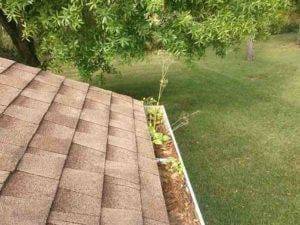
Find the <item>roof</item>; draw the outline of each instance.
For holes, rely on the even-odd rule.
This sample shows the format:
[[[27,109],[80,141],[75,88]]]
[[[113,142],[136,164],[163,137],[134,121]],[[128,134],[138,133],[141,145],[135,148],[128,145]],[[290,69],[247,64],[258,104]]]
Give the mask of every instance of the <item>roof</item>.
[[[122,95],[63,77],[6,59],[0,57],[0,219],[1,225],[122,225],[164,225],[169,224],[157,166],[151,141],[148,132],[145,113],[142,103],[128,96]]]

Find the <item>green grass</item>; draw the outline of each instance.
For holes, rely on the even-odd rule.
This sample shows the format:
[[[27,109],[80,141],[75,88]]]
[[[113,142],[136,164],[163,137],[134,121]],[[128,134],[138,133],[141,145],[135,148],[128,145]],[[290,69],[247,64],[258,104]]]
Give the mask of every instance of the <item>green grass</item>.
[[[183,63],[177,61],[169,70],[169,83],[163,98],[163,103],[166,107],[169,116],[172,122],[184,111],[189,113],[200,109],[201,113],[190,122],[189,126],[176,132],[176,137],[182,152],[193,186],[202,209],[207,225],[295,225],[299,219],[299,184],[296,162],[296,151],[300,149],[300,48],[294,44],[295,34],[274,36],[268,41],[256,43],[256,58],[254,62],[245,62],[245,49],[231,52],[225,59],[218,58],[211,53],[188,69]],[[145,96],[153,96],[157,94],[160,70],[160,57],[152,56],[145,62],[136,63],[130,66],[122,66],[123,76],[108,76],[105,87],[114,91],[130,95],[139,99]]]

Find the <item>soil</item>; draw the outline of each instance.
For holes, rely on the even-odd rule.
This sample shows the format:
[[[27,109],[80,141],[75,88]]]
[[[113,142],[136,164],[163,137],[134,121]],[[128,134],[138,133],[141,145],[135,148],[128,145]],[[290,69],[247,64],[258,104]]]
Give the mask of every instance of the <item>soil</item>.
[[[162,186],[164,194],[166,205],[169,217],[170,225],[201,225],[195,213],[195,208],[189,191],[186,185],[185,177],[169,169],[170,165],[168,163],[166,164],[159,163],[158,165],[161,178]],[[157,158],[164,158],[173,157],[179,159],[174,145],[171,139],[163,146],[154,145],[155,153]],[[164,126],[159,127],[160,132],[167,134],[167,132]]]

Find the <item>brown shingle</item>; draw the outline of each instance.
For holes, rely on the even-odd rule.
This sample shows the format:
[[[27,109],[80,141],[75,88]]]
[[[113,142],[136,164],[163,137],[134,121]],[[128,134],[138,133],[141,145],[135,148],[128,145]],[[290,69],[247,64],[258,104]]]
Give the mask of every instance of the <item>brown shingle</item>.
[[[109,109],[109,105],[104,104],[100,102],[94,101],[90,99],[87,98],[85,99],[84,108],[96,110],[98,109],[102,110],[103,108],[108,109]]]
[[[77,144],[100,151],[105,152],[106,150],[106,145],[107,143],[106,136],[99,136],[87,133],[81,132],[76,132],[74,137],[73,142]]]
[[[166,210],[165,203],[163,198],[159,198],[153,195],[152,196],[149,192],[145,192],[142,188],[141,193],[141,194],[143,205],[142,209],[143,215],[144,217],[152,219],[158,221],[166,223],[168,223],[168,215]]]
[[[35,131],[36,131],[37,125],[32,124],[12,117],[5,115],[3,115],[0,119],[0,142],[5,143],[11,144],[19,146],[26,146],[30,140]]]
[[[140,172],[141,176],[140,175],[141,181],[141,191],[142,205],[142,209],[144,217],[158,221],[168,223],[168,215],[166,210],[165,203],[160,184],[160,181],[159,176],[143,172]]]
[[[83,91],[81,91],[77,89],[75,89],[64,84],[63,84],[60,89],[58,93],[69,97],[77,100],[83,101],[85,97],[86,93]]]
[[[134,122],[132,118],[128,117],[118,113],[112,112],[111,111],[110,117],[110,121],[109,125],[113,127],[132,132],[134,132]]]
[[[93,196],[100,198],[102,197],[103,174],[89,172],[81,170],[77,170],[68,168],[65,168],[63,172],[61,180],[59,186],[61,188],[67,189],[84,194],[90,195]]]
[[[54,102],[49,109],[46,115],[45,116],[45,120],[47,120],[57,124],[69,127],[75,129],[77,124],[78,119],[80,114],[80,110],[78,109],[67,106],[57,103]]]
[[[113,92],[112,97],[111,101],[113,105],[114,104],[126,107],[126,108],[130,108],[131,109],[133,107],[132,102],[132,98],[128,96],[122,97],[122,95],[114,93]]]
[[[130,151],[123,148],[118,147],[110,145],[108,145],[107,153],[106,156],[107,160],[118,162],[131,163],[137,163],[137,153],[135,152]]]
[[[1,170],[12,171],[14,170],[16,166],[20,159],[21,159],[22,155],[18,155],[8,154],[0,152],[0,168]]]
[[[113,102],[115,99],[116,101],[120,100],[124,100],[121,102],[125,102],[123,101],[130,103],[131,106],[132,104],[132,97],[129,96],[116,93],[112,93],[113,98]]]
[[[25,88],[22,92],[21,95],[27,97],[32,98],[36,100],[48,103],[51,103],[55,95],[55,92],[48,92],[40,91],[33,89],[29,88]]]
[[[59,188],[58,192],[55,199],[53,207],[53,211],[63,212],[87,215],[91,215],[98,216],[100,215],[101,203],[101,199],[87,195],[75,192],[70,190]]]
[[[155,158],[153,147],[151,140],[146,139],[139,137],[136,138],[137,142],[137,145],[138,153],[143,156],[146,157],[151,158]]]
[[[130,123],[130,128],[133,128],[132,130],[134,130],[134,122],[134,118],[127,115],[124,115],[124,114],[112,111],[111,112],[110,117],[111,117],[110,119],[114,121],[122,122],[126,121],[126,122]]]
[[[143,102],[135,99],[133,99],[133,106],[135,111],[138,111],[144,113],[145,111],[144,107]]]
[[[45,116],[45,120],[55,123],[59,125],[65,126],[68,127],[75,129],[77,124],[78,118],[76,118],[64,115],[59,113],[51,112],[47,112],[47,114]]]
[[[109,135],[108,138],[108,144],[122,148],[124,148],[131,151],[136,152],[136,148],[135,141],[133,140],[128,139],[119,137],[114,137],[116,136]]]
[[[159,173],[156,160],[151,158],[145,157],[141,155],[140,155],[138,159],[138,163],[139,167],[140,170],[145,172],[150,173],[157,175],[159,175]]]
[[[90,134],[94,136],[94,135],[99,137],[106,138],[107,134],[107,132],[108,128],[106,126],[102,126],[94,123],[83,120],[80,119],[77,127],[76,131],[84,133],[86,133]]]
[[[72,141],[70,140],[72,139],[63,139],[49,136],[45,135],[46,136],[43,135],[35,134],[32,140],[29,145],[31,147],[39,148],[45,150],[62,154],[67,154]]]
[[[109,135],[122,138],[128,139],[133,141],[134,143],[135,139],[135,135],[134,133],[127,130],[125,130],[118,128],[110,126],[109,129]]]
[[[81,214],[66,212],[51,211],[51,213],[48,220],[49,224],[60,225],[71,225],[75,224],[76,225],[80,224],[89,225],[99,225],[99,216],[94,216]]]
[[[39,81],[35,79],[31,81],[27,87],[30,89],[31,89],[41,92],[54,92],[56,93],[58,89],[59,88],[52,85],[48,84]]]
[[[49,106],[49,104],[44,102],[40,101],[30,98],[22,96],[18,96],[14,101],[13,104],[18,106],[27,107],[25,108],[36,109],[45,112],[48,110]]]
[[[148,127],[147,123],[139,121],[135,121],[135,129],[138,131],[144,131],[144,132],[148,131]]]
[[[23,71],[28,73],[32,73],[34,74],[38,73],[41,69],[39,68],[33,67],[19,63],[15,63],[12,67]]]
[[[17,97],[20,92],[20,90],[16,88],[11,87],[1,84],[0,85],[0,104],[3,105],[7,106],[8,105]]]
[[[32,153],[30,154],[40,155],[48,157],[58,157],[56,156],[60,157],[65,158],[66,156],[62,154],[49,151],[37,148],[32,147],[28,147],[26,151],[26,153]]]
[[[85,94],[85,93],[76,89],[74,89],[65,85],[62,85],[54,101],[58,103],[75,108],[81,109],[84,102]]]
[[[126,106],[117,104],[113,104],[112,102],[111,107],[111,111],[122,114],[126,116],[134,118],[133,117],[133,108],[131,107]]]
[[[154,220],[147,218],[145,218],[144,221],[144,225],[168,225],[169,223],[162,222]]]
[[[90,88],[90,89],[87,94],[87,99],[95,101],[105,105],[110,105],[110,102],[111,98],[110,94],[106,92],[101,90],[102,89],[95,91],[97,90],[94,90]]]
[[[20,89],[23,89],[30,81],[17,77],[12,74],[13,75],[7,74],[9,75],[0,74],[0,84],[6,85],[9,86]]]
[[[3,69],[0,69],[0,73],[2,72],[12,65],[14,62],[15,61],[4,58],[0,57],[0,67]]]
[[[3,190],[3,194],[9,196],[11,196],[23,198],[25,197],[30,198],[30,197],[35,198],[42,196],[44,196],[54,198],[54,196],[56,192],[56,188],[58,184],[58,181],[53,179],[48,178],[27,173],[18,171],[14,173],[13,173],[10,178],[5,187]]]
[[[8,171],[4,171],[0,170],[0,184],[3,184],[6,180],[10,173]]]
[[[86,83],[81,82],[73,80],[67,79],[64,81],[64,85],[78,90],[85,92],[88,90],[89,85]]]
[[[139,191],[140,191],[140,184],[134,183],[131,182],[126,180],[114,177],[108,176],[109,175],[104,175],[104,185],[110,184],[114,185],[118,185],[127,187],[135,189]]]
[[[25,127],[29,127],[33,126],[37,127],[34,125],[25,121],[20,120],[16,118],[10,117],[12,116],[2,115],[4,116],[0,116],[0,127],[4,128],[5,129],[21,129]]]
[[[160,186],[161,183],[159,175],[152,174],[147,172],[140,171],[140,175],[141,187],[143,190],[151,195],[155,196],[159,198],[163,199],[163,195],[162,190]]]
[[[58,87],[60,86],[64,79],[64,77],[56,75],[48,71],[43,71],[39,73],[35,78],[35,80],[48,84]]]
[[[22,89],[35,77],[36,73],[32,73],[21,70],[16,68],[15,65],[8,69],[0,75],[0,83],[20,89]]]
[[[130,210],[141,210],[141,206],[140,191],[129,187],[111,184],[112,183],[107,183],[104,185],[103,192],[103,197],[102,204],[104,208],[105,208],[125,209]]]
[[[51,222],[47,222],[47,225],[77,225],[79,224],[67,222],[66,221],[52,220]]]
[[[42,176],[54,179],[59,179],[61,174],[65,159],[65,156],[57,154],[56,156],[44,155],[37,154],[25,153],[18,167],[18,170],[36,175]]]
[[[26,149],[23,147],[16,146],[8,144],[5,144],[0,142],[0,170],[11,171],[15,170],[15,168],[17,164],[25,152]]]
[[[12,117],[36,124],[39,124],[43,117],[45,112],[43,110],[33,109],[16,105],[12,104],[14,105],[11,105],[6,109],[5,114]]]
[[[146,122],[142,122],[138,120],[136,120],[135,123],[135,130],[136,136],[141,137],[146,139],[150,139],[150,135],[148,129],[148,127]]]
[[[147,123],[147,121],[146,117],[145,112],[141,112],[134,110],[134,116],[135,120],[142,121],[140,122]]]
[[[43,135],[45,136],[49,136],[61,139],[72,139],[74,131],[75,130],[68,127],[53,123],[49,121],[44,120],[40,126],[37,132],[37,134]]]
[[[89,91],[93,91],[100,92],[104,94],[111,95],[112,92],[108,90],[103,89],[95,86],[90,86]]]
[[[75,108],[81,109],[83,104],[83,100],[79,99],[75,99],[71,97],[70,97],[67,95],[57,94],[57,96],[56,96],[54,101],[61,104]]]
[[[131,210],[119,209],[103,208],[102,211],[101,221],[101,225],[143,225],[143,221],[141,212],[139,211]]]
[[[0,196],[0,211],[1,225],[38,225],[46,223],[47,216],[51,206],[51,199],[45,197],[43,198],[18,198],[10,196]]]
[[[57,103],[54,102],[50,107],[48,112],[58,113],[64,115],[76,118],[79,118],[80,112],[80,110],[78,109],[67,106]]]
[[[105,153],[101,152],[82,146],[76,144],[72,144],[66,163],[66,168],[70,168],[80,170],[97,173],[104,173]]]
[[[2,105],[0,105],[0,115],[6,108],[6,106]]]
[[[108,110],[104,108],[100,110],[101,109],[96,110],[86,109],[86,108],[82,110],[80,118],[83,120],[89,121],[90,122],[95,123],[99,125],[106,126],[108,125],[109,117],[109,112]]]
[[[136,163],[125,163],[112,161],[106,160],[105,167],[105,175],[109,175],[108,176],[117,178],[121,179],[134,183],[138,184],[139,182],[139,178],[138,167]]]

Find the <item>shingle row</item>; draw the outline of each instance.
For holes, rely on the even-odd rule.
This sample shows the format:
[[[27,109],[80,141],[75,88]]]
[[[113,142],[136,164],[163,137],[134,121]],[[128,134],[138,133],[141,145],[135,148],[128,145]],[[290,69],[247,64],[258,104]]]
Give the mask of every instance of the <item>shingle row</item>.
[[[110,111],[109,133],[108,137],[107,158],[106,156],[104,179],[103,199],[100,224],[104,225],[117,224],[115,225],[143,224],[143,221],[141,209],[140,184],[137,157],[136,141],[134,131],[134,123],[132,98],[125,96],[113,93]]]
[[[140,101],[134,100],[135,133],[137,137],[138,160],[140,177],[142,208],[143,217],[144,221],[144,225],[165,225],[169,224],[167,212],[161,186],[159,173],[154,153],[153,145],[152,144],[147,125],[147,122],[144,110],[144,107]]]
[[[21,119],[28,117],[29,112],[39,114],[33,107],[21,107],[24,101],[20,95],[25,90],[23,90],[32,80],[40,70],[36,68],[26,66],[7,59],[1,59],[0,62],[0,151],[0,191],[11,171],[14,171],[19,161],[22,157],[25,151],[25,147],[34,133],[38,125],[23,120]]]
[[[56,197],[48,219],[48,225],[75,224],[79,224],[94,225],[99,224],[100,218],[102,198],[102,193],[104,178],[104,167],[106,151],[108,130],[109,112],[108,108],[110,104],[111,93],[102,91],[101,89],[90,88],[87,93],[84,103],[72,142],[70,151],[67,157],[65,166],[60,180]],[[81,90],[80,85],[72,88],[77,88]]]
[[[1,191],[0,202],[0,213],[1,223],[15,225],[45,224],[51,206],[52,200],[55,196],[60,170],[63,166],[64,156],[56,153],[45,151],[35,147],[31,144],[33,139],[36,135],[54,135],[56,131],[60,130],[58,126],[43,119],[47,111],[55,97],[60,86],[53,86],[46,82],[38,81],[35,76],[40,70],[18,64],[14,64],[1,74],[1,82],[20,90],[18,95],[14,97],[14,100],[8,104],[0,119],[0,123],[1,131],[0,135],[1,149],[1,155],[4,156],[0,161],[5,163],[0,168],[11,173]],[[54,78],[62,84],[63,78],[58,76]],[[1,99],[6,97],[1,96]]]

